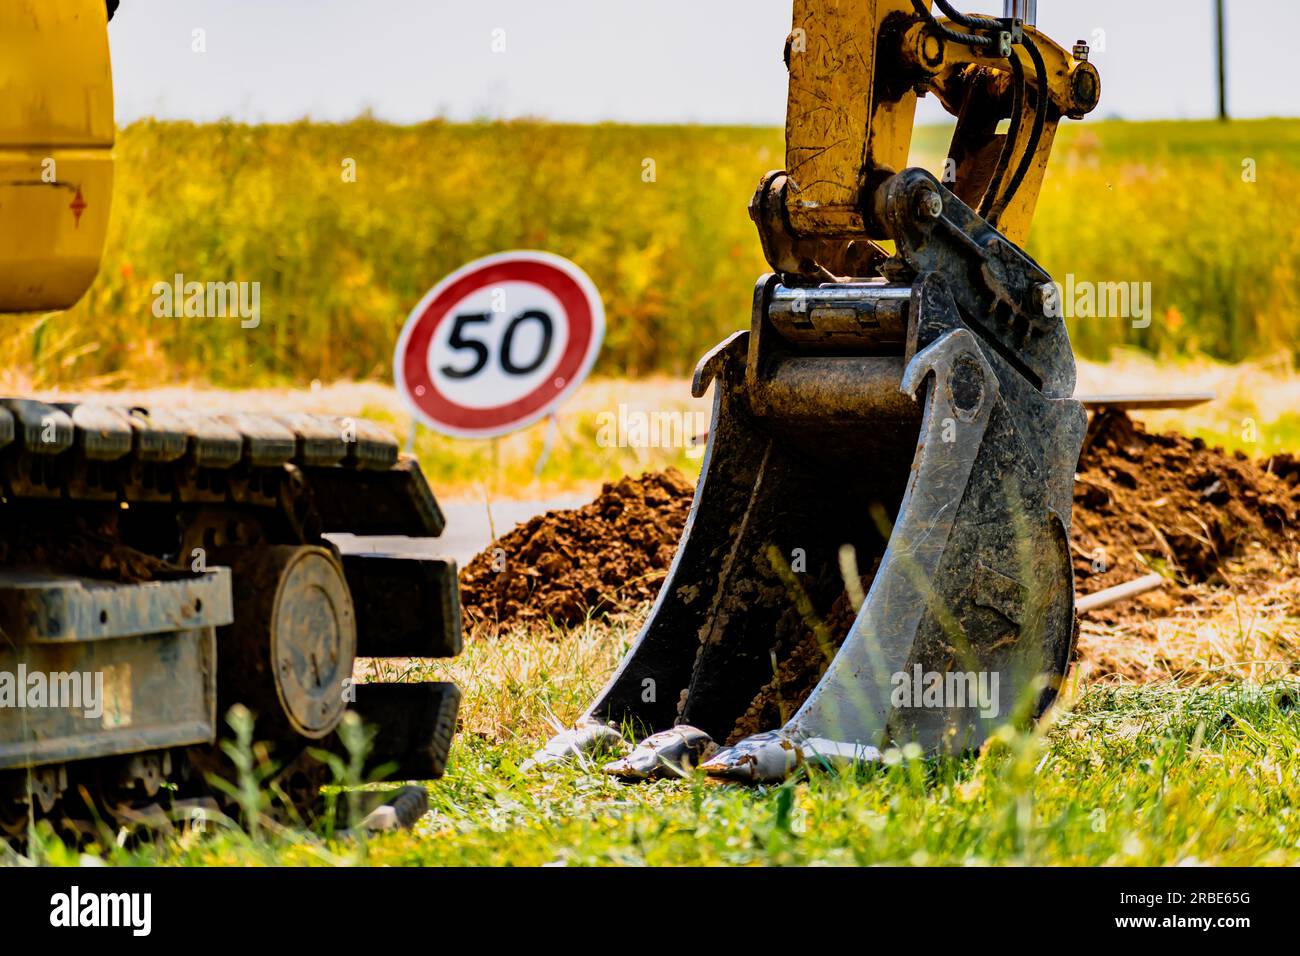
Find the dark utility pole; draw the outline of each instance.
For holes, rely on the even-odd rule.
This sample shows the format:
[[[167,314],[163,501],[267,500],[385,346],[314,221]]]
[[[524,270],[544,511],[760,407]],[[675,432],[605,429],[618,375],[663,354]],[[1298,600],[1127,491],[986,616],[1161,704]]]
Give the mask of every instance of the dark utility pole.
[[[1224,0],[1215,0],[1216,31],[1217,73],[1218,99],[1218,114],[1220,121],[1228,120],[1226,78],[1225,21]]]

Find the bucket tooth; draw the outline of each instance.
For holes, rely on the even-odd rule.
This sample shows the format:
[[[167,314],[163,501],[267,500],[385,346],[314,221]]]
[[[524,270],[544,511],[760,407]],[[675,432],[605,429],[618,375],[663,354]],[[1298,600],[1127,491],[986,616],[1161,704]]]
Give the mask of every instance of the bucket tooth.
[[[721,749],[700,766],[708,775],[742,783],[773,783],[782,781],[806,764],[816,764],[830,768],[848,767],[857,764],[880,762],[882,754],[878,748],[844,743],[817,738],[796,739],[779,730],[750,735],[731,747]]]
[[[536,752],[520,766],[522,770],[527,771],[533,768],[557,764],[580,758],[586,755],[598,756],[621,752],[626,749],[626,743],[620,733],[612,726],[596,721],[579,721],[575,726],[556,735],[541,749]]]
[[[640,743],[626,756],[605,765],[604,772],[625,780],[644,780],[656,778],[678,778],[686,776],[718,749],[711,736],[697,728],[682,725],[652,735]]]
[[[799,742],[780,731],[768,731],[749,736],[733,746],[722,749],[700,767],[709,775],[744,783],[759,783],[783,780],[804,762],[804,755]]]

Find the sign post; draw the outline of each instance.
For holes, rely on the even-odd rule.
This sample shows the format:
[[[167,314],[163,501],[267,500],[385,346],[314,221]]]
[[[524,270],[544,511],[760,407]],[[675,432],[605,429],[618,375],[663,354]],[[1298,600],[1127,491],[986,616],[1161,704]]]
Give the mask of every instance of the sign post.
[[[411,312],[398,340],[394,358],[394,375],[398,390],[417,420],[438,432],[451,436],[488,438],[506,434],[551,415],[587,376],[601,347],[605,328],[603,304],[593,283],[574,263],[549,253],[516,250],[486,257],[465,265],[438,283]]]

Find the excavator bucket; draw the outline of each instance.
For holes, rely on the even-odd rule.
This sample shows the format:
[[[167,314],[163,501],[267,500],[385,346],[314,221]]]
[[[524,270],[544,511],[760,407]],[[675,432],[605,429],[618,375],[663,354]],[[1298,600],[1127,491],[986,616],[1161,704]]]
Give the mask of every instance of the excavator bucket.
[[[815,75],[792,63],[788,171],[768,175],[750,207],[774,271],[756,286],[750,330],[734,334],[700,361],[692,387],[697,398],[714,386],[713,422],[701,477],[679,551],[641,634],[615,674],[575,728],[550,742],[538,761],[618,743],[623,734],[658,731],[608,771],[631,780],[702,768],[715,776],[753,782],[781,780],[802,764],[875,759],[885,747],[917,743],[929,753],[958,753],[977,747],[1003,724],[1027,724],[1052,702],[1070,660],[1076,626],[1069,538],[1073,478],[1087,418],[1073,396],[1076,366],[1049,276],[991,221],[925,170],[848,169],[859,184],[835,226],[830,167],[817,170],[818,199],[795,179],[810,135],[794,122],[799,101],[843,102],[808,88],[852,72]],[[1016,91],[1017,108],[1048,112],[1047,71],[1036,46],[1029,65],[1036,88]],[[909,22],[891,6],[893,33],[860,18],[852,24],[876,59]],[[1030,32],[1014,20],[1005,41],[1018,51]],[[796,2],[796,31],[810,11],[827,5]],[[854,115],[851,128],[880,137],[872,123]],[[1045,160],[1034,142],[1020,142],[1020,155]],[[921,10],[913,29],[940,30]],[[831,223],[801,230],[799,216]],[[824,34],[852,38],[819,20]],[[1051,61],[1082,68],[1065,54]],[[878,78],[869,58],[862,75]]]
[[[1009,360],[987,332],[1000,327],[992,314],[968,325],[940,274],[930,271],[907,286],[882,281],[804,290],[808,314],[848,313],[865,327],[878,324],[878,355],[811,354],[792,350],[773,327],[773,317],[791,318],[796,293],[771,277],[758,286],[753,330],[737,334],[709,354],[697,369],[694,390],[715,386],[713,423],[701,478],[678,553],[641,635],[583,721],[631,725],[636,732],[688,725],[737,746],[705,766],[727,776],[779,780],[804,759],[868,757],[885,745],[915,741],[930,751],[975,748],[1001,723],[1036,716],[1050,703],[1070,658],[1074,633],[1073,583],[1068,541],[1073,475],[1086,423],[1082,407],[1072,399],[1073,361],[1062,333],[1033,332],[1063,346],[1049,366],[1032,369]],[[809,630],[829,640],[823,676],[777,733],[735,741],[735,728]],[[857,585],[866,595],[846,634],[825,633],[830,610]],[[912,347],[891,336],[886,313],[906,318]],[[844,566],[854,564],[866,581],[845,580]]]

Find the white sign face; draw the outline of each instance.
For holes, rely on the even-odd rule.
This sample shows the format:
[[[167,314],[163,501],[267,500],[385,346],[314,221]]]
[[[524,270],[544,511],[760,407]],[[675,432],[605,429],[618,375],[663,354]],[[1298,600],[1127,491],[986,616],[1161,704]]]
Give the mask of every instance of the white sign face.
[[[546,416],[586,378],[602,343],[604,331],[603,306],[592,281],[572,262],[547,253],[517,250],[470,262],[438,284],[413,310],[399,338],[394,360],[395,381],[407,404],[423,423],[442,433],[465,437],[488,437],[513,431]]]
[[[547,379],[553,379],[567,344],[568,324],[554,319],[565,312],[561,303],[548,289],[532,284],[512,281],[474,291],[450,309],[451,321],[442,322],[435,332],[429,358],[428,372],[436,387],[451,400],[468,408],[484,409],[519,400],[537,390]]]

